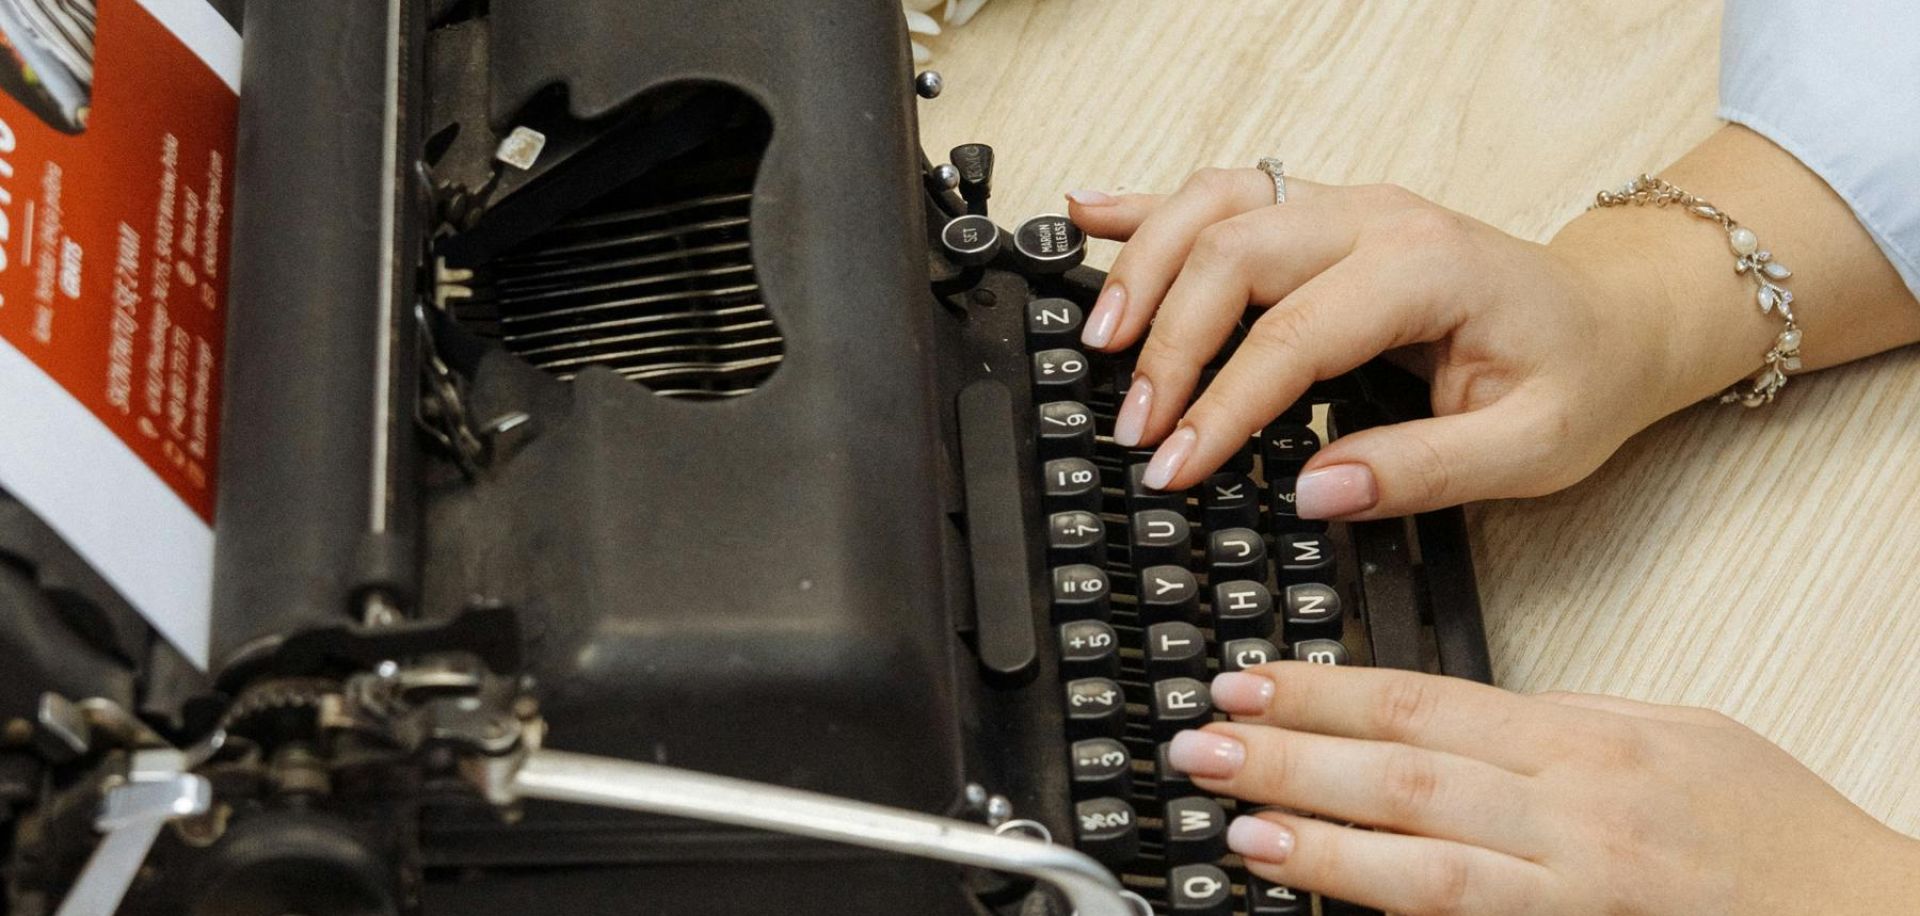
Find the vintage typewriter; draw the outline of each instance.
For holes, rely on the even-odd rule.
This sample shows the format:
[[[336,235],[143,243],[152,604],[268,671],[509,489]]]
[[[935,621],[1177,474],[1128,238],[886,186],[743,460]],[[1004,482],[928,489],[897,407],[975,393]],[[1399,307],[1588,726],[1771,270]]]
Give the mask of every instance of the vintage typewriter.
[[[1101,275],[1078,265],[1084,240],[1061,216],[990,217],[993,150],[968,144],[932,164],[917,144],[915,90],[936,95],[937,79],[914,76],[893,0],[799,4],[764,0],[257,0],[244,9],[246,51],[211,670],[191,667],[25,509],[0,497],[0,911],[17,916],[495,914],[1300,914],[1353,909],[1252,879],[1222,844],[1234,801],[1204,796],[1163,762],[1169,734],[1210,720],[1210,675],[1282,657],[1490,676],[1460,514],[1327,527],[1292,514],[1291,475],[1327,436],[1420,413],[1419,384],[1383,365],[1325,382],[1195,493],[1159,493],[1138,483],[1144,457],[1107,437],[1129,363],[1075,349],[1079,324]]]

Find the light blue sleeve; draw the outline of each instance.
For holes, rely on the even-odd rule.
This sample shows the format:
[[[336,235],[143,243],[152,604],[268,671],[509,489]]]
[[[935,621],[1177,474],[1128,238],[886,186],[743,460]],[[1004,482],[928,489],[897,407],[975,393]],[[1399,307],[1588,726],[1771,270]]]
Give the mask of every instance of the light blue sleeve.
[[[1920,297],[1920,0],[1727,0],[1723,25],[1719,116],[1765,135],[1823,178],[1846,202],[1898,270],[1909,288]]]

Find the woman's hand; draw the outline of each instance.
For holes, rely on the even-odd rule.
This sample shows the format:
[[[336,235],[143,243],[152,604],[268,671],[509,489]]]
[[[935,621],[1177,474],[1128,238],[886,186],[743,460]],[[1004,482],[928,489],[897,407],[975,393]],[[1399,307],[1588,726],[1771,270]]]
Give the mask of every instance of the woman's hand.
[[[1202,170],[1171,196],[1070,193],[1071,217],[1091,235],[1126,241],[1086,322],[1084,344],[1106,352],[1145,342],[1114,433],[1123,446],[1160,442],[1146,482],[1168,490],[1195,486],[1304,393],[1311,382],[1345,372],[1383,353],[1431,379],[1434,418],[1358,432],[1327,445],[1298,477],[1297,507],[1303,517],[1358,519],[1402,515],[1479,499],[1542,495],[1579,482],[1638,430],[1751,374],[1779,330],[1778,320],[1759,314],[1719,227],[1681,212],[1594,211],[1572,222],[1549,246],[1526,242],[1392,186],[1338,187],[1288,179],[1289,202],[1274,206],[1272,181],[1260,170]],[[1737,215],[1792,267],[1809,369],[1920,339],[1920,310],[1844,203],[1792,157],[1745,129],[1727,128],[1667,172],[1673,180]],[[1219,352],[1250,304],[1272,306],[1251,326],[1234,356],[1196,399],[1202,370]]]
[[[1305,518],[1398,516],[1481,498],[1542,495],[1582,480],[1633,434],[1693,394],[1663,390],[1671,356],[1646,310],[1616,301],[1581,265],[1391,186],[1333,187],[1289,179],[1289,203],[1273,206],[1271,179],[1255,169],[1198,172],[1174,195],[1076,199],[1072,217],[1092,235],[1127,240],[1087,321],[1085,344],[1114,351],[1146,338],[1115,434],[1124,446],[1163,441],[1149,483],[1174,490],[1196,485],[1305,392],[1311,382],[1346,372],[1379,354],[1397,352],[1403,363],[1432,379],[1435,418],[1361,432],[1329,444],[1298,479],[1298,507]],[[1276,304],[1250,326],[1235,355],[1196,399],[1201,370],[1220,350],[1250,303]]]
[[[1920,913],[1920,844],[1877,823],[1784,752],[1736,722],[1713,712],[1580,694],[1519,695],[1462,680],[1406,672],[1282,662],[1215,678],[1213,700],[1234,719],[1174,736],[1170,760],[1206,791],[1282,808],[1239,817],[1229,828],[1229,845],[1264,879],[1409,916],[1448,914],[1657,914]]]

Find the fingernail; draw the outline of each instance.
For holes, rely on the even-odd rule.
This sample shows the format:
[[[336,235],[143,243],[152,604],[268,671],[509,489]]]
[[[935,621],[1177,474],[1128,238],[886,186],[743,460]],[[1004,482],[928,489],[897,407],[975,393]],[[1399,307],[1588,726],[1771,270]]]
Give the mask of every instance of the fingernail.
[[[1168,751],[1168,761],[1174,768],[1191,776],[1220,779],[1230,778],[1241,768],[1245,759],[1245,748],[1240,742],[1222,735],[1192,730],[1177,733],[1171,741]]]
[[[1116,203],[1116,199],[1110,195],[1098,190],[1086,189],[1078,189],[1067,192],[1066,197],[1075,203],[1085,206],[1104,206]]]
[[[1152,388],[1150,380],[1143,375],[1133,381],[1115,421],[1114,432],[1114,441],[1125,448],[1139,445],[1144,435],[1144,428],[1151,408]]]
[[[1373,507],[1378,501],[1377,487],[1371,469],[1361,464],[1341,464],[1302,474],[1296,480],[1296,511],[1302,519],[1329,519],[1353,514]]]
[[[1157,449],[1141,478],[1143,485],[1155,489],[1165,489],[1187,460],[1197,443],[1197,432],[1191,427],[1183,426],[1170,435]]]
[[[1274,695],[1275,685],[1269,678],[1243,672],[1228,672],[1216,676],[1211,683],[1209,692],[1214,706],[1217,710],[1233,715],[1256,715],[1264,712]]]
[[[1087,320],[1082,337],[1083,343],[1094,348],[1103,348],[1111,342],[1125,308],[1126,292],[1118,282],[1108,284],[1099,296]]]
[[[1244,857],[1274,864],[1283,863],[1293,851],[1295,840],[1293,832],[1285,826],[1254,816],[1242,816],[1232,821],[1227,832],[1227,842],[1230,849]]]

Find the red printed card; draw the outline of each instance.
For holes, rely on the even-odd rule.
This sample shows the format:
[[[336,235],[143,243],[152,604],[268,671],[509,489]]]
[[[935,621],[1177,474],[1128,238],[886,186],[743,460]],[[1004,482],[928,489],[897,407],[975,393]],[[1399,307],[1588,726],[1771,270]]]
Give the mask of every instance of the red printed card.
[[[201,0],[8,0],[0,3],[0,487],[40,514],[191,659],[205,663],[211,559],[240,41],[233,29]]]

